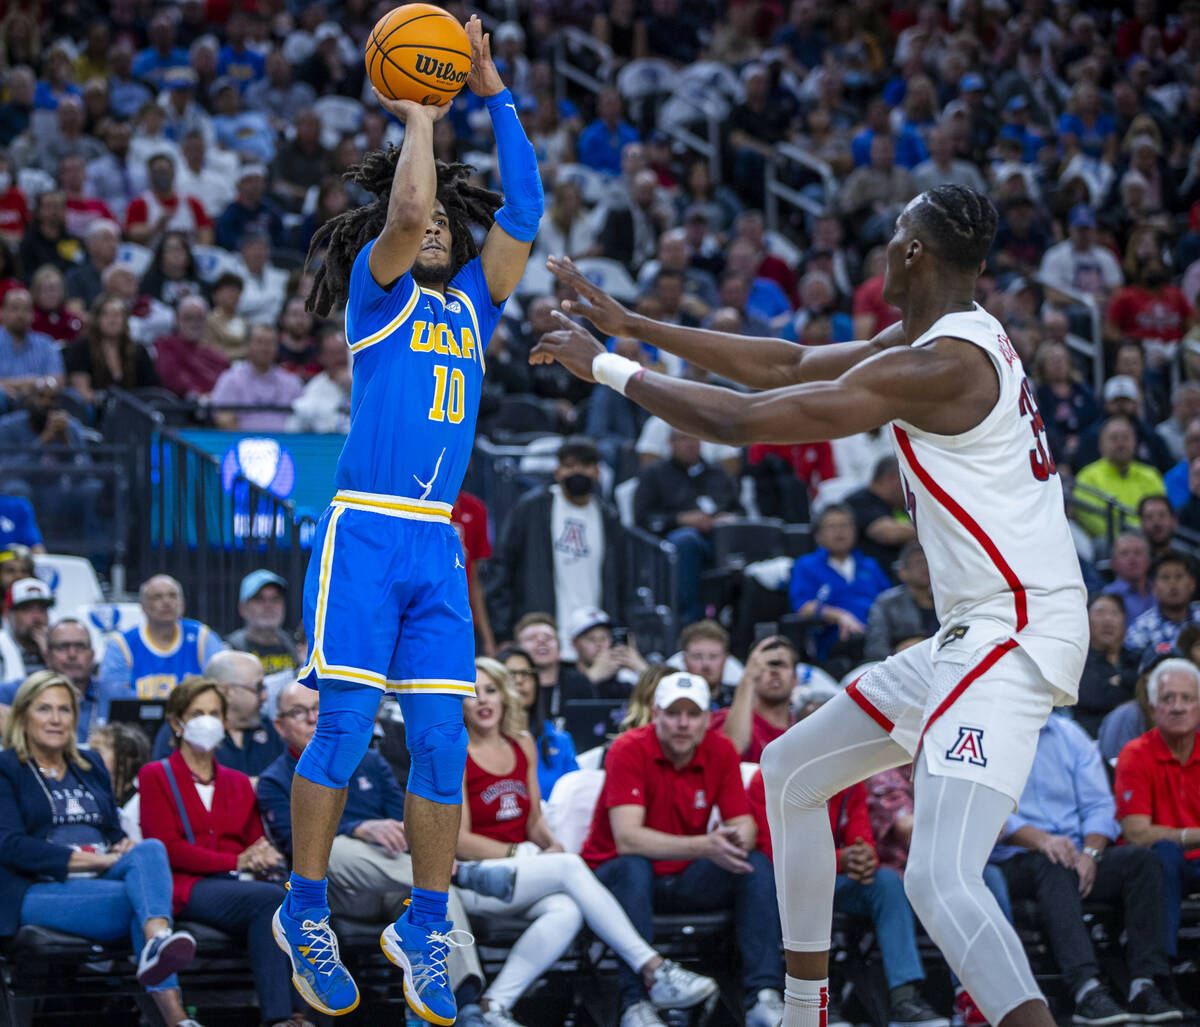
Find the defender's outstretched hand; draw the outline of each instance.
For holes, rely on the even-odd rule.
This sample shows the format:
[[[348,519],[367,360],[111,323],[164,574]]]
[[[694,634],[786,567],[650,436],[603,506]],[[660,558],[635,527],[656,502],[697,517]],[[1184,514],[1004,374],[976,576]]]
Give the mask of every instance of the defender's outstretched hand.
[[[584,381],[593,382],[592,365],[594,358],[606,350],[586,329],[573,322],[560,311],[551,311],[552,315],[560,325],[560,329],[544,334],[531,352],[529,358],[530,364],[546,364],[557,361],[570,372]]]
[[[431,123],[438,121],[447,114],[450,108],[450,102],[439,106],[431,105],[424,105],[408,100],[395,100],[385,97],[376,87],[372,86],[372,90],[382,107],[403,123],[407,124],[410,118],[416,116],[428,118]]]
[[[570,313],[581,315],[589,320],[602,332],[610,336],[622,336],[631,334],[629,327],[633,319],[631,312],[585,277],[568,257],[548,257],[546,266],[559,280],[572,287],[581,299],[574,301],[562,301],[563,309]]]
[[[468,38],[471,47],[472,65],[467,80],[468,87],[476,94],[482,97],[487,97],[500,93],[505,87],[492,58],[490,44],[490,33],[484,34],[478,15],[472,15],[466,26]]]

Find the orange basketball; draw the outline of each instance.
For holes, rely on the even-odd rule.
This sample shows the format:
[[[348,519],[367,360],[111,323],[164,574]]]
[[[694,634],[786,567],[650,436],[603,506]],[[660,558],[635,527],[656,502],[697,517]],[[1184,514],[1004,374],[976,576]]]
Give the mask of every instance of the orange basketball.
[[[434,4],[412,3],[394,9],[379,20],[370,34],[365,53],[366,70],[372,83],[386,98],[410,100],[422,104],[442,105],[452,99],[464,85],[471,67],[470,45],[465,29],[453,16]]]

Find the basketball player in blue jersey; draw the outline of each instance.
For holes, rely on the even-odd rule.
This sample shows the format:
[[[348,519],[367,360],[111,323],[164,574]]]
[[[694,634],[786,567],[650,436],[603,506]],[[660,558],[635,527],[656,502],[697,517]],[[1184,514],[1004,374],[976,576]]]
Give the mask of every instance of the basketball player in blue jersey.
[[[473,54],[468,86],[486,101],[495,134],[503,196],[467,184],[468,168],[434,161],[433,126],[449,109],[376,98],[407,126],[401,148],[369,154],[348,176],[378,197],[374,202],[328,221],[314,238],[309,257],[327,246],[309,303],[322,317],[343,302],[353,375],[350,430],[336,470],[337,494],[320,522],[305,583],[304,620],[312,651],[298,678],[321,693],[316,731],[298,764],[292,791],[294,857],[288,897],[274,918],[275,939],[292,961],[294,986],[312,1007],[332,1015],[348,1013],[359,1001],[358,989],[340,959],[326,898],[327,863],[351,776],[371,742],[376,709],[385,690],[398,694],[413,766],[406,791],[405,825],[413,863],[412,899],[403,916],[382,933],[382,949],[403,970],[405,997],[416,1014],[429,1023],[450,1025],[457,1016],[445,960],[455,941],[446,905],[459,826],[466,743],[461,699],[474,693],[474,641],[463,555],[449,516],[471,456],[487,346],[506,300],[523,273],[544,207],[535,154],[491,58],[489,39],[474,16],[466,26]],[[488,230],[478,253],[470,225]]]

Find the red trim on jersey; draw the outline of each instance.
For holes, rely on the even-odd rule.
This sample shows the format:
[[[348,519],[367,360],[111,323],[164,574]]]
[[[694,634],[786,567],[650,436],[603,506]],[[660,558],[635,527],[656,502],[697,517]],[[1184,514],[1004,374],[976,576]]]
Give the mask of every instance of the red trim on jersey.
[[[1014,598],[1017,632],[1021,631],[1028,624],[1027,603],[1025,588],[991,539],[971,516],[937,483],[933,477],[917,460],[907,433],[898,426],[893,425],[895,436],[907,462],[926,489],[972,536],[980,545],[992,561],[1010,588]]]
[[[894,728],[894,723],[890,720],[869,701],[857,688],[858,683],[861,679],[861,675],[846,688],[846,693],[869,717],[890,734]]]
[[[992,649],[990,653],[961,679],[936,709],[925,724],[918,742],[917,751],[920,750],[925,735],[937,719],[944,714],[972,683],[994,666],[1002,656],[1016,648],[1018,644],[1016,640],[1009,638]]]

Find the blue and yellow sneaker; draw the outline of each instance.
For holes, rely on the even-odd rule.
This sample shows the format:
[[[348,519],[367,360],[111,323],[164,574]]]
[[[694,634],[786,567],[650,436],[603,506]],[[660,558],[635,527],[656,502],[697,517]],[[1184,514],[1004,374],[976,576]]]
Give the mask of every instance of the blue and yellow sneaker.
[[[293,984],[302,998],[316,1010],[334,1016],[347,1014],[357,1007],[361,998],[352,976],[340,960],[337,938],[330,925],[328,910],[304,910],[299,918],[292,917],[287,910],[287,900],[273,916],[273,934],[277,944],[291,961]]]
[[[451,948],[471,945],[475,941],[469,933],[453,929],[453,923],[448,920],[422,926],[410,924],[408,911],[383,931],[380,941],[382,950],[390,961],[404,971],[404,995],[411,1009],[424,1021],[444,1027],[454,1024],[457,1012],[455,998],[448,979],[447,960]]]

